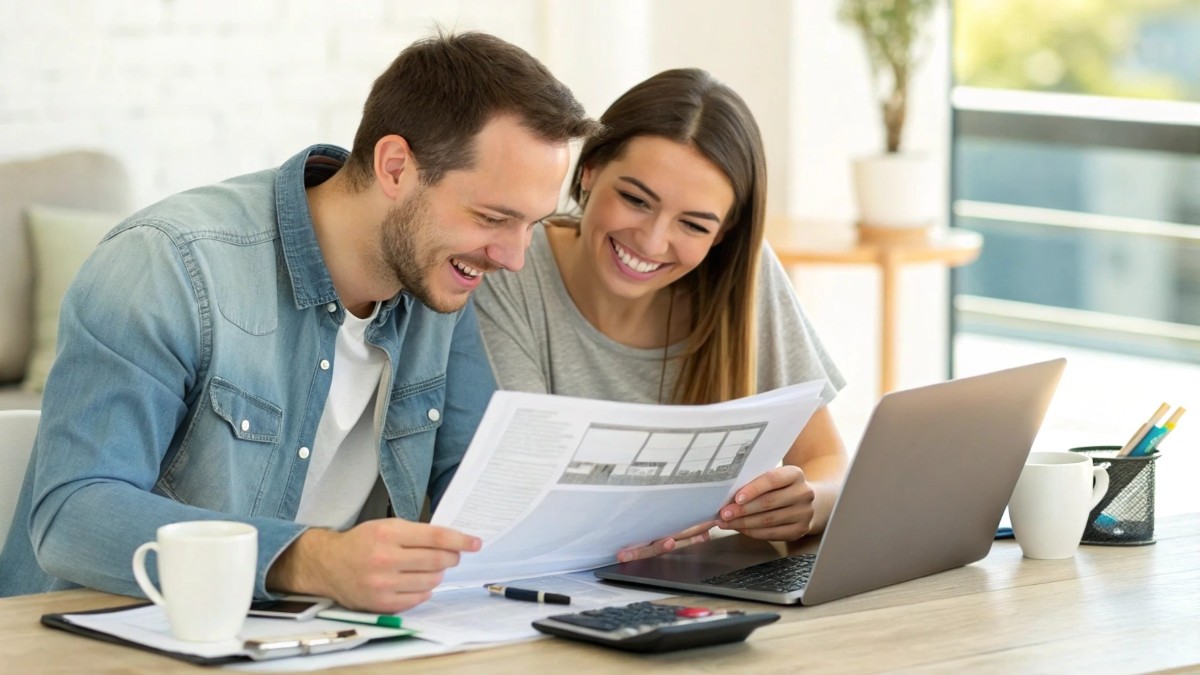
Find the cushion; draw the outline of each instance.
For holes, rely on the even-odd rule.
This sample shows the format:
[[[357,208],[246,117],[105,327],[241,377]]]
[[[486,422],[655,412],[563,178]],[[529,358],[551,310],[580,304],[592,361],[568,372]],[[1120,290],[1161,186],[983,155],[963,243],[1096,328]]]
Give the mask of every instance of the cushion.
[[[43,157],[0,162],[0,383],[17,383],[22,377],[29,357],[32,334],[32,268],[25,214],[28,205],[39,204],[122,213],[131,213],[131,183],[120,162],[108,153],[80,150]]]
[[[28,233],[33,255],[33,345],[22,386],[26,391],[39,392],[44,388],[45,381],[55,356],[60,306],[62,299],[80,267],[106,233],[122,220],[121,215],[90,211],[33,205],[27,212]]]

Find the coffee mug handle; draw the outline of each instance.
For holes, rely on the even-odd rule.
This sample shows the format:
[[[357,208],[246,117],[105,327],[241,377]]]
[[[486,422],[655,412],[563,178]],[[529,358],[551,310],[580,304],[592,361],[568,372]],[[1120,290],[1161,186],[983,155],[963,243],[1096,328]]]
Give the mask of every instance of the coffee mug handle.
[[[1093,475],[1094,483],[1089,507],[1089,511],[1094,508],[1106,494],[1109,486],[1109,476],[1105,468],[1097,466],[1093,468]]]
[[[166,602],[164,598],[154,586],[145,570],[145,557],[150,550],[159,551],[157,541],[148,541],[137,548],[133,556],[132,561],[133,573],[140,588],[147,597],[157,605],[165,606]]]

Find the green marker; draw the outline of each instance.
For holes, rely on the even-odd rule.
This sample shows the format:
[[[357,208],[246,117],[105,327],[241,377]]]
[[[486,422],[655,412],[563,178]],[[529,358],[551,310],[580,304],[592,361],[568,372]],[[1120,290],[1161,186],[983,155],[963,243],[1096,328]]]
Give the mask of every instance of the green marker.
[[[317,617],[326,619],[353,623],[373,625],[394,628],[400,628],[402,624],[402,617],[393,615],[380,615],[337,609],[326,609],[318,612]]]

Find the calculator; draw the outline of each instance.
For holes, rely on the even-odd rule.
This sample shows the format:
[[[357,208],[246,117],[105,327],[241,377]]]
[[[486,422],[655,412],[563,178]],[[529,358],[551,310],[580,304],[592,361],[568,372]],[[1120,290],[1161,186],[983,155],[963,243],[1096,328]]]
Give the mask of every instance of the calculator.
[[[648,653],[663,652],[742,641],[755,629],[778,620],[779,614],[768,612],[748,613],[736,610],[713,610],[705,608],[654,604],[648,601],[558,615],[534,621],[532,625],[540,632],[629,651]]]

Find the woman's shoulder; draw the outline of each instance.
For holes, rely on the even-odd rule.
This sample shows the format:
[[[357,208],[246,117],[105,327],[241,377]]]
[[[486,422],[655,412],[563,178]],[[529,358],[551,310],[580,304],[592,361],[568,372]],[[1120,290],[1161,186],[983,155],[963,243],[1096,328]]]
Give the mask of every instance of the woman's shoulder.
[[[790,277],[777,256],[768,242],[764,240],[760,250],[757,274],[757,281],[760,292],[776,292],[780,290],[792,291]]]

